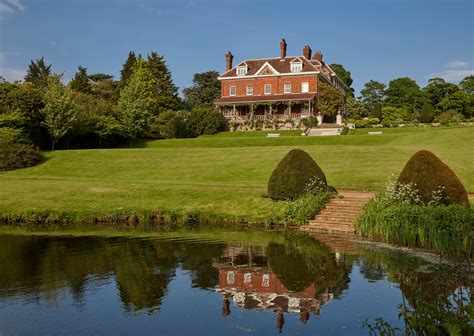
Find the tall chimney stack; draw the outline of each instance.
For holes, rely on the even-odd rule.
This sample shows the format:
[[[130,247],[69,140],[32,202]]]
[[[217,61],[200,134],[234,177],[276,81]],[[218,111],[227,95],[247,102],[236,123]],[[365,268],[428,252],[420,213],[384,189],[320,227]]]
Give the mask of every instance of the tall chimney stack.
[[[281,59],[279,60],[284,60],[286,56],[287,48],[287,44],[285,40],[286,39],[282,39],[280,43],[281,55]]]
[[[303,53],[304,57],[308,59],[309,61],[311,58],[312,51],[310,47],[311,46],[306,45],[303,50]]]
[[[228,70],[232,69],[233,56],[230,51],[228,51],[225,56],[226,58],[226,71],[230,71]]]
[[[321,52],[319,51],[315,52],[315,53],[313,57],[313,59],[318,61],[321,62],[322,62],[323,56]]]

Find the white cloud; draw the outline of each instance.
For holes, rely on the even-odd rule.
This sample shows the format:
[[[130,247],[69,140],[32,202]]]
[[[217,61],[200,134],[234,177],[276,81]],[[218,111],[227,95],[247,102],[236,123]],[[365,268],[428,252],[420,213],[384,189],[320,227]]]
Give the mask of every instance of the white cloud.
[[[26,7],[22,4],[20,0],[8,0],[10,4],[17,8],[18,10],[23,12],[24,11]]]
[[[24,79],[25,74],[25,70],[22,70],[10,68],[2,68],[4,67],[0,68],[0,76],[4,77],[7,81],[11,82]]]
[[[49,42],[49,45],[52,47],[54,47],[58,44],[54,41],[50,41],[52,42]]]
[[[445,67],[449,69],[465,69],[469,67],[469,63],[462,61],[451,61],[447,63]]]
[[[0,12],[13,13],[15,12],[12,8],[5,4],[1,2],[0,3]]]
[[[471,75],[474,75],[474,69],[458,70],[450,69],[452,70],[447,70],[430,74],[427,78],[432,78],[437,77],[442,78],[449,82],[458,82],[464,78]]]
[[[26,8],[21,2],[20,0],[1,0],[0,3],[0,12],[9,13],[15,13],[19,11],[23,12]]]

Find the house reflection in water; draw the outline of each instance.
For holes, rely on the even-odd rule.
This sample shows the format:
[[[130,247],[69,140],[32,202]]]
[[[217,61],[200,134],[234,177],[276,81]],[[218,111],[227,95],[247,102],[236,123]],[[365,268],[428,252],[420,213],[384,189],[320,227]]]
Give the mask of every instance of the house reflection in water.
[[[230,301],[240,308],[262,311],[274,311],[277,315],[277,327],[281,332],[284,322],[284,313],[299,314],[301,322],[305,324],[309,319],[310,314],[319,315],[321,310],[321,306],[328,303],[333,297],[332,288],[318,288],[315,281],[300,291],[290,291],[268,265],[264,246],[260,248],[252,247],[243,247],[228,245],[218,263],[213,264],[219,271],[219,284],[217,290],[224,298],[222,310],[223,316],[231,315],[230,306]]]

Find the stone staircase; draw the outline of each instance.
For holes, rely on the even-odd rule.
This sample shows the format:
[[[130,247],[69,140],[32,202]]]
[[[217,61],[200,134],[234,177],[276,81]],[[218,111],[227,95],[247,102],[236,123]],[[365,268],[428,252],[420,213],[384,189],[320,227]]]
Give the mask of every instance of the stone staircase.
[[[345,191],[340,191],[339,196],[330,200],[322,211],[312,220],[306,225],[300,227],[300,231],[311,232],[321,232],[321,231],[351,234],[355,234],[355,219],[369,199],[373,196],[373,192]]]

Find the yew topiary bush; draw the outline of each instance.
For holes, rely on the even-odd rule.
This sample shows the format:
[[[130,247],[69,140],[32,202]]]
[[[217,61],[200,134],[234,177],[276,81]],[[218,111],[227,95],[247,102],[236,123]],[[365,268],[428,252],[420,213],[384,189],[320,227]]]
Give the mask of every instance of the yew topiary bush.
[[[421,201],[426,204],[435,201],[436,197],[438,202],[446,205],[453,204],[460,204],[465,206],[469,206],[467,193],[462,183],[452,170],[430,151],[422,150],[414,154],[409,160],[398,178],[397,184],[410,185],[416,189]]]
[[[315,185],[323,191],[327,190],[327,184],[325,174],[309,154],[302,150],[298,149],[293,149],[280,161],[270,177],[268,185],[268,196],[274,200],[293,200],[305,193],[308,185],[313,186]]]

